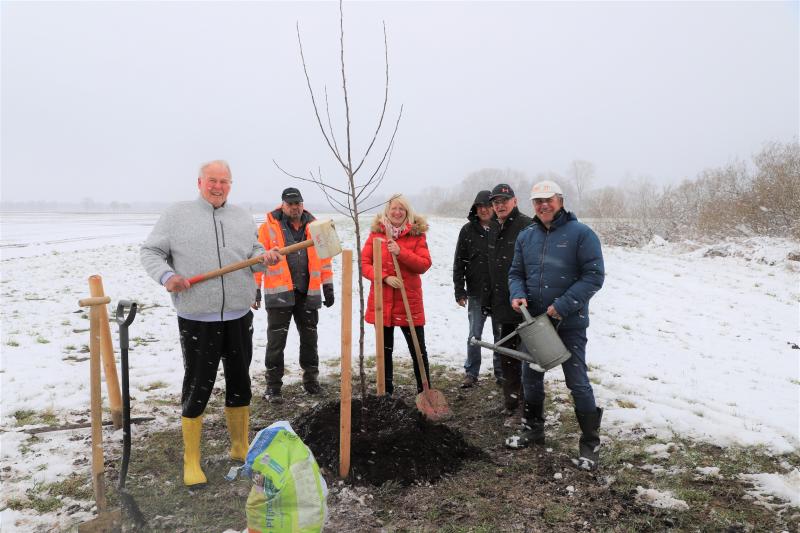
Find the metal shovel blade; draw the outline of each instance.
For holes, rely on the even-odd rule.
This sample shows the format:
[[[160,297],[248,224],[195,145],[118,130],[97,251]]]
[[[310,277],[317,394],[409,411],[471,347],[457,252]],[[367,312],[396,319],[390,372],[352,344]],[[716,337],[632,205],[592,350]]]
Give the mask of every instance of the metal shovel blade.
[[[427,419],[433,422],[440,422],[452,416],[444,396],[439,390],[428,388],[416,396],[416,405],[418,409],[423,415]]]
[[[99,511],[97,517],[86,522],[78,524],[78,533],[103,533],[115,531],[121,531],[122,521],[121,509],[114,509],[107,511]]]

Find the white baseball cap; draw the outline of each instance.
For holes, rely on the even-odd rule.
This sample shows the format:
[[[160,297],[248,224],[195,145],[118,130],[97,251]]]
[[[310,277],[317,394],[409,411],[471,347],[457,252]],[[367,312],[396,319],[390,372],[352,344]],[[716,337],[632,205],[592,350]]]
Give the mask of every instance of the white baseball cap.
[[[532,200],[538,198],[549,198],[557,194],[563,196],[563,192],[559,185],[552,181],[546,180],[536,183],[532,188],[530,198]]]

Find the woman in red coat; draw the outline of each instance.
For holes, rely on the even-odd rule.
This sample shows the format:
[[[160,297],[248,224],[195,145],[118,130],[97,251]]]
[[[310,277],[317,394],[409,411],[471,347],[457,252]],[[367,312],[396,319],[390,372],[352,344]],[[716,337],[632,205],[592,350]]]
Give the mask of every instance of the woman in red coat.
[[[371,227],[371,232],[361,253],[363,276],[372,281],[365,318],[368,323],[375,324],[374,286],[376,279],[372,260],[373,239],[382,237],[382,271],[376,280],[383,282],[383,312],[385,377],[387,394],[393,393],[393,374],[392,359],[394,326],[400,326],[411,354],[418,392],[422,392],[422,382],[400,289],[400,275],[405,285],[414,327],[419,341],[426,372],[430,380],[429,367],[424,337],[424,327],[425,321],[421,277],[431,266],[431,260],[425,236],[428,226],[424,218],[414,213],[407,199],[401,195],[396,195],[386,206],[382,214],[377,215]],[[401,273],[395,271],[392,255],[396,256]]]

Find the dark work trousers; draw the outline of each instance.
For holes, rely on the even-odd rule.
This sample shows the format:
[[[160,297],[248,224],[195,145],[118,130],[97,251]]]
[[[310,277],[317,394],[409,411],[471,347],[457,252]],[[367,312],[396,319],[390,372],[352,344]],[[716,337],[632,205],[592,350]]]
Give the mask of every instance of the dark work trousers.
[[[585,328],[567,330],[560,328],[557,333],[572,356],[566,362],[562,363],[566,384],[572,394],[576,410],[580,412],[593,413],[597,410],[592,386],[587,374],[586,355],[587,336]],[[523,384],[526,402],[542,405],[545,399],[544,380],[544,374],[531,369],[528,365],[524,365],[522,372]]]
[[[193,418],[200,416],[204,411],[213,389],[220,361],[222,361],[225,381],[225,407],[249,406],[251,398],[251,385],[249,371],[252,355],[252,312],[248,311],[246,315],[236,320],[209,322],[204,322],[178,318],[179,332],[185,370],[182,391],[182,417]]]
[[[394,341],[394,327],[384,327],[384,350],[385,378],[386,390],[388,394],[392,394],[394,389],[393,384],[393,368],[392,357]],[[406,326],[399,326],[405,338],[409,351],[411,355],[418,393],[423,391],[421,378],[417,361],[416,354],[410,329]],[[428,381],[430,387],[430,373],[424,334],[424,326],[415,326],[415,331],[418,339]]]
[[[299,362],[303,372],[302,380],[304,384],[317,382],[319,373],[318,366],[318,309],[306,309],[307,294],[294,292],[295,304],[290,307],[267,308],[268,319],[266,357],[266,370],[267,386],[269,390],[280,390],[284,373],[284,352],[291,320],[293,317],[300,338],[299,357]]]
[[[521,375],[522,370],[521,363],[518,359],[502,354],[499,355],[502,362],[504,408],[511,410],[515,410],[519,404],[523,396],[522,392]],[[494,329],[495,337],[495,342],[512,333],[516,328],[518,324],[508,323],[500,324],[499,331]],[[517,349],[520,343],[520,339],[518,334],[502,344],[502,346],[511,349]]]

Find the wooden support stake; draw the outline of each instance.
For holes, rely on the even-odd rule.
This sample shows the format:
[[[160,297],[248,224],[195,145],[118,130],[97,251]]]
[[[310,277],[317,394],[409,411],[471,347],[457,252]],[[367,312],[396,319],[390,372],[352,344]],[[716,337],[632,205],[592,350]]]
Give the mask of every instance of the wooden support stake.
[[[104,482],[104,458],[102,440],[102,406],[100,374],[101,370],[101,314],[99,310],[106,307],[102,305],[92,305],[89,312],[90,318],[90,337],[89,341],[90,353],[90,397],[92,429],[91,433],[92,453],[92,479],[98,514],[103,513],[106,509],[106,502]]]
[[[102,439],[102,427],[101,368],[101,343],[102,319],[100,310],[105,311],[107,325],[107,311],[105,307],[111,300],[106,296],[94,296],[78,301],[81,307],[90,306],[89,314],[90,320],[90,397],[92,457],[91,475],[97,510],[97,517],[78,525],[78,533],[104,533],[121,530],[122,522],[121,509],[108,510],[104,482],[104,459]]]
[[[97,309],[100,321],[98,333],[100,337],[100,350],[102,358],[112,420],[114,428],[119,430],[122,426],[122,406],[120,386],[117,374],[116,365],[109,323],[108,311],[105,306],[96,306],[91,309]],[[90,295],[94,297],[101,297],[105,295],[101,276],[92,274],[89,278]]]
[[[385,377],[384,342],[383,315],[383,293],[382,270],[382,247],[383,239],[376,237],[373,241],[373,267],[374,279],[373,283],[375,340],[376,346],[376,377],[377,395],[382,396],[386,394]]]
[[[352,331],[352,250],[343,250],[342,254],[341,313],[341,388],[340,411],[340,453],[339,474],[343,479],[349,475],[350,463],[351,425],[351,398],[352,394],[351,371]]]

